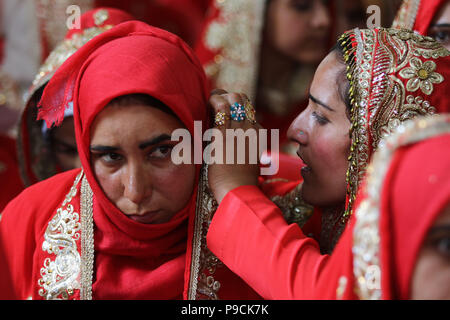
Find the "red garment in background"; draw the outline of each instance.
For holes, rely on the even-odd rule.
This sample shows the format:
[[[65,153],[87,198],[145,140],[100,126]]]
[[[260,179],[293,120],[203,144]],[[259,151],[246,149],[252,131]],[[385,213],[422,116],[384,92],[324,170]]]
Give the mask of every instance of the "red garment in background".
[[[421,0],[414,24],[413,30],[418,32],[424,35],[428,35],[431,24],[436,15],[439,11],[447,2],[446,0]]]
[[[191,46],[194,44],[198,37],[209,0],[135,0],[131,1],[123,0],[95,0],[94,7],[104,6],[117,8],[125,11],[133,15],[136,19],[171,32],[179,36]]]
[[[21,192],[24,188],[20,175],[19,170],[15,142],[12,138],[4,135],[0,135],[0,178],[3,182],[1,187],[0,196],[0,215],[3,210],[10,200],[11,200]]]

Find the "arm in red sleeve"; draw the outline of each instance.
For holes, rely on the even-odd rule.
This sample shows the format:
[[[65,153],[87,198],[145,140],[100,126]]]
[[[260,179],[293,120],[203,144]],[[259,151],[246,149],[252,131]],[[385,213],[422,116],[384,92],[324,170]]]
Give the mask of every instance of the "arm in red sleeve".
[[[315,292],[320,276],[329,256],[320,254],[319,246],[316,241],[304,235],[297,224],[287,225],[279,208],[265,196],[257,186],[242,186],[231,191],[223,199],[211,223],[207,238],[207,243],[210,250],[234,272],[238,275],[262,296],[266,299],[307,299],[315,297]]]

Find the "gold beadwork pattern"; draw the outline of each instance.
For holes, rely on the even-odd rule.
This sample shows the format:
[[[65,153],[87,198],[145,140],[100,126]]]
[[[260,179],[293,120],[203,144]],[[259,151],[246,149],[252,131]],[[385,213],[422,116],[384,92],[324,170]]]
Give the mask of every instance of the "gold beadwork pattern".
[[[70,39],[66,39],[57,45],[47,58],[39,70],[32,83],[32,85],[29,91],[27,100],[33,95],[36,90],[50,80],[54,73],[67,59],[92,38],[113,27],[112,25],[107,25],[100,27],[93,27],[85,29],[80,33],[74,33]]]
[[[44,261],[44,266],[40,270],[41,277],[38,282],[41,288],[38,293],[47,300],[62,299],[67,299],[74,294],[75,290],[80,289],[79,277],[80,273],[80,265],[81,257],[79,252],[77,243],[80,238],[80,232],[81,228],[79,215],[70,203],[77,193],[79,183],[83,175],[83,170],[77,176],[70,190],[62,204],[55,215],[48,224],[48,226],[44,234],[44,240],[42,246],[42,250],[52,255],[55,255],[55,259],[47,258]]]
[[[433,83],[436,84],[442,83],[444,79],[442,75],[434,71],[436,68],[436,63],[433,61],[426,61],[423,63],[419,58],[413,57],[410,61],[410,67],[405,68],[400,71],[399,75],[406,79],[409,79],[406,86],[407,90],[413,92],[417,91],[420,88],[423,93],[429,96],[433,91]]]
[[[214,275],[217,268],[223,267],[223,263],[207,248],[206,241],[206,237],[209,226],[215,212],[216,212],[218,205],[208,186],[208,167],[205,165],[202,169],[198,188],[194,230],[191,260],[191,270],[187,296],[189,300],[219,300],[218,292],[221,286],[219,281],[215,280]]]
[[[301,189],[304,182],[301,182],[291,191],[285,195],[281,196],[275,196],[271,198],[271,201],[275,203],[279,207],[283,214],[284,218],[288,224],[295,223],[302,227],[304,226],[306,222],[310,219],[313,214],[313,207],[305,202],[301,196]],[[270,183],[270,181],[267,182]]]
[[[392,28],[403,29],[407,29],[412,30],[414,26],[417,14],[421,0],[404,0],[392,24]]]
[[[420,117],[413,120],[409,120],[399,125],[393,134],[381,142],[380,147],[374,154],[372,163],[367,170],[368,174],[367,179],[367,197],[361,203],[355,213],[356,219],[355,225],[353,231],[353,271],[355,279],[355,293],[362,299],[382,299],[382,290],[381,283],[382,271],[379,258],[380,256],[380,197],[384,181],[392,159],[395,152],[398,148],[424,140],[442,134],[450,133],[450,115],[432,115],[434,116]]]
[[[215,5],[220,11],[220,16],[208,26],[205,38],[205,45],[208,49],[218,53],[210,64],[204,66],[206,74],[215,81],[216,87],[224,89],[231,92],[243,92],[247,93],[252,101],[255,101],[258,72],[258,64],[254,61],[259,61],[260,47],[262,36],[262,32],[264,21],[264,13],[267,0],[238,1],[234,0],[215,0]]]
[[[93,15],[94,21],[94,22],[97,26],[101,26],[107,19],[108,21],[109,15],[108,11],[104,9],[100,9]]]
[[[94,270],[94,233],[93,210],[93,193],[85,175],[82,180],[80,201],[81,221],[81,258],[81,277],[80,300],[92,300],[92,285]]]
[[[347,78],[350,83],[351,121],[351,145],[347,175],[348,191],[348,204],[343,217],[343,224],[351,214],[353,204],[359,184],[363,177],[371,154],[378,146],[380,139],[386,136],[402,122],[420,115],[433,114],[435,110],[429,103],[419,96],[415,96],[418,86],[425,95],[431,95],[434,89],[433,84],[440,84],[443,80],[442,76],[436,71],[435,62],[430,60],[423,62],[418,57],[433,60],[450,55],[450,52],[430,37],[425,37],[408,30],[388,29],[381,28],[372,30],[363,30],[355,29],[345,33],[338,41],[344,49],[344,58],[347,65]],[[410,85],[404,86],[401,77],[411,80]]]

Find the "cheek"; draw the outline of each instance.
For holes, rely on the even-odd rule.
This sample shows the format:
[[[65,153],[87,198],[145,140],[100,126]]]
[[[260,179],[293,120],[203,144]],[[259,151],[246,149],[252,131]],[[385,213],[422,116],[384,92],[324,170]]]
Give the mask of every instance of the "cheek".
[[[153,187],[154,192],[157,192],[170,208],[177,211],[182,209],[188,202],[192,195],[195,183],[195,165],[172,165],[158,172],[153,179],[154,180]]]
[[[449,263],[440,257],[440,255],[433,250],[423,248],[420,252],[411,282],[411,299],[421,299],[446,300],[450,299],[450,286],[442,285],[444,283],[450,283],[450,267]]]
[[[94,174],[100,186],[109,200],[115,203],[122,197],[123,193],[123,187],[122,182],[120,178],[120,172],[113,173],[103,166],[98,162],[94,162],[93,166],[92,166],[94,170]]]
[[[350,139],[343,139],[339,134],[335,132],[331,132],[330,134],[324,135],[319,136],[314,145],[315,152],[316,156],[324,166],[324,169],[328,168],[328,171],[339,172],[346,171],[348,166],[348,157],[350,146]]]

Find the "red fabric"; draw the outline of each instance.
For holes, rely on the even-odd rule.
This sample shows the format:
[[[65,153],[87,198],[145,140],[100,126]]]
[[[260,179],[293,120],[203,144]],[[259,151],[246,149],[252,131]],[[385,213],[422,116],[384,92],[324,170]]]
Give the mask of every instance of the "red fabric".
[[[95,0],[95,6],[103,6],[114,7],[125,11],[131,14],[137,19],[145,22],[151,25],[171,32],[179,36],[190,45],[193,45],[199,35],[201,26],[206,9],[207,0],[158,0],[154,1],[144,0],[135,0],[131,1],[121,0]]]
[[[382,272],[391,274],[393,290],[391,297],[387,294],[385,298],[393,298],[406,299],[410,298],[411,278],[420,248],[428,231],[439,214],[450,202],[450,133],[442,136],[433,138],[404,149],[397,153],[383,187],[381,216],[387,221],[381,225],[387,228],[379,230],[383,240],[383,235],[391,235],[390,246],[385,243],[384,247],[385,251],[382,255]]]
[[[8,279],[14,285],[13,292],[5,293],[5,300],[14,298],[23,299],[30,297],[37,299],[41,298],[38,294],[38,280],[40,276],[39,271],[46,257],[41,249],[44,233],[50,220],[70,189],[79,169],[60,174],[27,188],[17,197],[9,203],[3,212],[0,224],[0,242],[5,260],[0,266],[2,284],[2,289],[7,286]],[[74,211],[79,210],[79,201],[74,203]]]
[[[223,200],[211,224],[207,239],[210,248],[230,269],[238,274],[266,299],[336,299],[340,276],[345,276],[348,280],[342,298],[355,300],[353,268],[353,231],[355,220],[353,216],[332,254],[328,255],[320,255],[318,245],[313,239],[307,238],[296,224],[287,225],[277,207],[267,199],[258,188],[251,186],[244,186],[231,191]],[[381,246],[382,299],[408,299],[412,274],[417,258],[418,253],[428,230],[437,216],[450,201],[450,153],[448,147],[450,140],[450,135],[446,134],[402,149],[395,156],[383,185],[380,228]],[[364,190],[357,202],[361,201],[365,194]]]
[[[21,192],[24,188],[19,172],[18,164],[15,141],[11,138],[0,134],[0,179],[4,182],[1,187],[0,196],[0,215],[3,210],[10,200],[11,200]]]
[[[21,139],[21,145],[23,158],[23,170],[27,180],[26,183],[33,184],[39,181],[33,169],[36,162],[40,161],[37,157],[32,155],[31,148],[33,147],[30,143],[30,130],[28,120],[28,114],[36,112],[36,104],[34,101],[39,97],[35,97],[38,89],[46,84],[40,81],[30,87],[29,92],[34,92],[28,98],[22,113],[19,130],[20,130],[19,139]],[[72,40],[74,35],[85,32],[89,28],[96,27],[113,26],[126,21],[133,20],[132,16],[125,12],[117,9],[105,7],[101,7],[85,12],[80,19],[80,29],[72,29],[68,31],[65,37],[65,40]],[[94,17],[95,13],[100,10],[108,10],[108,18],[100,25],[95,24]],[[51,70],[46,69],[45,71],[52,75],[60,65],[53,65]],[[82,44],[79,40],[74,43],[74,47],[80,47]],[[59,169],[56,173],[62,172]],[[63,60],[59,63],[62,64]]]
[[[432,22],[436,15],[443,6],[448,1],[444,0],[421,0],[414,24],[413,30],[418,32],[424,35],[428,35],[429,29]]]

